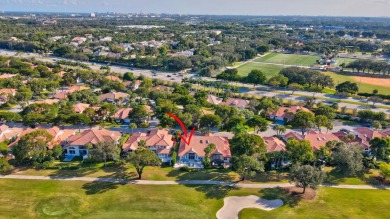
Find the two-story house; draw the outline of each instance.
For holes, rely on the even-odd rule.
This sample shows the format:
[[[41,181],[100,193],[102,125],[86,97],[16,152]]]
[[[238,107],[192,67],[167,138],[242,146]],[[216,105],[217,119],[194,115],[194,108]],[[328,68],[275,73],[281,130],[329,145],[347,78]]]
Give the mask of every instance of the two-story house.
[[[122,148],[125,153],[128,153],[137,150],[140,146],[144,146],[148,149],[154,151],[163,162],[170,162],[172,158],[170,154],[175,142],[172,140],[173,136],[167,132],[169,131],[165,129],[160,130],[158,129],[149,131],[148,133],[135,132],[123,145]]]

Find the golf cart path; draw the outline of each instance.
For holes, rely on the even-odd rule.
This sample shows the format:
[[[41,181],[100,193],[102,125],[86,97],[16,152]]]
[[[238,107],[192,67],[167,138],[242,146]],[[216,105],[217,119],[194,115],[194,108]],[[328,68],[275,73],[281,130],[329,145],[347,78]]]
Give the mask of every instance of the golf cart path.
[[[239,183],[222,181],[210,180],[190,180],[168,181],[139,180],[134,180],[114,178],[96,177],[78,177],[56,176],[44,176],[22,175],[0,175],[0,179],[12,179],[35,180],[52,180],[75,181],[104,182],[120,183],[127,184],[150,185],[215,185],[228,186],[240,188],[259,188],[257,189],[265,188],[288,187],[294,186],[293,184],[287,183],[281,183],[277,184],[273,183]],[[345,189],[373,189],[390,190],[390,186],[370,185],[347,185],[327,184],[323,184],[322,187],[327,187]]]

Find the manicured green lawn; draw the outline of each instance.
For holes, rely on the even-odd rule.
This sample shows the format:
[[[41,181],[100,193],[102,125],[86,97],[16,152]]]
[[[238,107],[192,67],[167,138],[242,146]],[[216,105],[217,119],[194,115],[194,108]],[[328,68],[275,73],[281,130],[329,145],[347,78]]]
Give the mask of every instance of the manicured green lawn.
[[[138,176],[134,167],[128,164],[125,168],[109,167],[103,167],[103,164],[91,164],[75,170],[57,169],[51,169],[43,170],[29,169],[16,173],[18,175],[26,175],[49,176],[61,176],[84,177],[82,176],[91,177],[101,177],[114,178],[133,179],[137,179]],[[192,180],[190,179],[209,180],[236,181],[239,179],[238,175],[234,172],[230,170],[226,169],[209,169],[201,171],[191,172],[187,172],[179,170],[176,170],[172,167],[145,167],[142,177],[142,179],[149,180],[157,180],[161,181],[172,180]]]
[[[301,218],[311,218],[315,219],[326,218],[353,218],[355,219],[364,218],[368,219],[373,218],[383,219],[390,218],[390,211],[387,210],[390,206],[390,192],[383,190],[358,190],[344,189],[324,188],[320,188],[315,199],[311,201],[299,201],[295,207],[296,202],[291,202],[292,207],[288,205],[284,205],[283,207],[268,212],[255,209],[245,209],[240,212],[240,219],[255,219],[260,218],[279,219],[288,218],[292,219]],[[262,193],[268,193],[269,190],[263,190]],[[271,194],[269,197],[275,196]]]
[[[255,62],[250,62],[241,66],[237,69],[240,76],[245,76],[249,74],[251,70],[257,69],[261,70],[267,77],[268,78],[269,78],[279,73],[282,68],[283,70],[283,66],[274,65],[270,64],[266,64]]]
[[[322,58],[319,56],[304,55],[292,54],[272,53],[270,54],[255,60],[257,62],[263,62],[281,64],[289,65],[306,66],[310,66],[315,64],[317,59],[318,60]]]
[[[237,196],[256,195],[268,199],[280,198],[285,202],[284,206],[269,212],[255,209],[245,209],[240,214],[240,219],[247,218],[389,218],[390,214],[388,210],[390,206],[390,192],[381,190],[359,190],[324,188],[319,189],[317,198],[311,201],[300,200],[290,197],[280,190],[276,189],[236,189],[228,187],[197,185],[188,186],[180,185],[168,185],[160,186],[120,184],[116,183],[102,183],[70,181],[22,180],[0,179],[0,210],[2,218],[101,218],[195,218],[215,218],[215,214],[223,205],[223,198],[230,196]]]

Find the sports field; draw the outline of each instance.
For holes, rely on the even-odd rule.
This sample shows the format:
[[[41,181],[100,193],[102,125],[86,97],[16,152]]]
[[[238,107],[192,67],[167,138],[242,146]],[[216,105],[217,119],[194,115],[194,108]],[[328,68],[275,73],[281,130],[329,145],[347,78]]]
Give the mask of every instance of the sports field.
[[[318,60],[322,58],[319,56],[304,55],[292,54],[272,53],[269,54],[254,61],[257,62],[262,62],[279,64],[286,65],[306,66],[310,66],[316,64],[316,60]]]
[[[255,62],[259,62],[272,63],[284,65],[305,66],[311,66],[315,64],[316,64],[317,59],[318,60],[322,58],[319,56],[308,55],[290,54],[275,53],[271,53],[267,55],[262,57],[255,60]],[[357,59],[345,58],[334,58],[337,62],[337,66],[343,63],[348,64]]]
[[[322,72],[327,75],[328,75],[333,78],[335,85],[347,81],[356,82],[359,86],[359,92],[361,92],[372,93],[374,89],[377,89],[380,95],[381,94],[390,95],[390,80],[388,79],[369,78],[365,77],[351,76],[336,73],[332,72]]]
[[[223,205],[223,198],[230,196],[237,196],[256,195],[268,199],[274,199],[279,198],[284,201],[285,205],[270,212],[252,209],[245,209],[240,214],[240,219],[247,218],[291,218],[390,218],[390,192],[383,190],[362,190],[321,188],[318,192],[318,197],[311,201],[301,200],[292,197],[277,189],[237,189],[219,186],[197,185],[188,186],[180,185],[165,185],[161,186],[151,185],[136,185],[113,183],[101,183],[74,181],[9,180],[0,179],[0,206],[1,218],[140,218],[173,218],[182,219],[215,218],[216,213]]]
[[[258,69],[260,70],[269,78],[279,73],[282,68],[283,70],[283,66],[277,65],[267,64],[256,62],[249,62],[243,65],[238,68],[238,74],[241,76],[246,76],[254,69]]]

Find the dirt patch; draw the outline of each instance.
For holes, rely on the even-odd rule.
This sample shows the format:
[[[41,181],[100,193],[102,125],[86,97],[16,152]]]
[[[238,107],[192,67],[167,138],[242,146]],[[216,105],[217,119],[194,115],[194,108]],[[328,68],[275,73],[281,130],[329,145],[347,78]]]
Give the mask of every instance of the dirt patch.
[[[362,83],[374,85],[381,86],[390,86],[390,78],[383,78],[367,77],[357,76],[353,76],[353,79],[358,83],[362,82]]]
[[[303,188],[293,187],[288,187],[286,188],[282,188],[282,190],[283,190],[292,196],[298,197],[299,198],[303,200],[313,200],[316,196],[316,190],[315,190],[311,188],[307,188],[304,194],[302,194]]]

